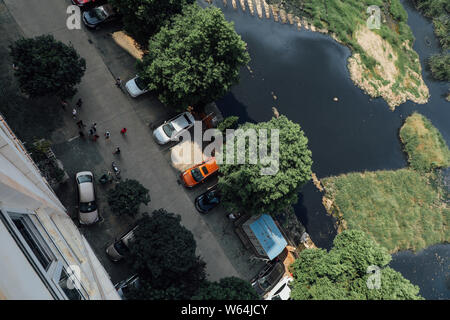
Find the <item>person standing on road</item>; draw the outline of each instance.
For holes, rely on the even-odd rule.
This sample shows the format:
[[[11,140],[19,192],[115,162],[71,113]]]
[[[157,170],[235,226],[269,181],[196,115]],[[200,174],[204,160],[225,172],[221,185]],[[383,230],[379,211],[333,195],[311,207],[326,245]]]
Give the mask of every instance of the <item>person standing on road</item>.
[[[77,111],[74,107],[72,113],[73,116],[73,119],[77,119]]]
[[[81,108],[81,107],[83,103],[82,99],[80,98],[79,98],[76,104],[77,107],[80,108]]]
[[[121,87],[122,82],[119,76],[116,80],[115,84],[118,88],[122,88]]]
[[[109,139],[110,137],[110,133],[111,132],[107,131],[105,133],[105,139]]]
[[[86,125],[82,123],[84,122],[81,120],[80,119],[77,123],[77,125],[80,129],[84,129],[82,128],[86,127]]]
[[[118,147],[116,147],[116,150],[112,153],[115,154],[120,154],[120,148]]]
[[[123,135],[125,135],[127,131],[127,127],[126,129],[125,127],[121,129],[120,133]]]
[[[94,122],[91,127],[95,134],[96,130],[97,132],[96,128],[97,124]]]
[[[61,100],[61,106],[64,111],[65,111],[67,106],[68,106],[68,104],[65,100]]]

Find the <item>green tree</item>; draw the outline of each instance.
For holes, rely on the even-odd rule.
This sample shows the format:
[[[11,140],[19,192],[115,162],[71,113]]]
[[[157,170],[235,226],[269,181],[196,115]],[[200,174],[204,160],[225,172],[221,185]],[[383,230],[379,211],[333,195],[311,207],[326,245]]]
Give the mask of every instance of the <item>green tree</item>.
[[[223,96],[239,79],[240,67],[249,62],[249,56],[246,50],[246,46],[234,29],[232,23],[226,21],[220,9],[216,8],[209,8],[203,9],[196,4],[184,7],[183,14],[175,17],[171,26],[164,26],[149,42],[148,54],[144,56],[143,62],[138,63],[139,75],[148,84],[150,89],[156,92],[163,103],[181,110],[189,106],[202,106]]]
[[[114,188],[109,190],[107,196],[108,202],[112,211],[117,214],[120,215],[126,214],[132,216],[138,213],[140,205],[143,204],[147,205],[150,201],[149,190],[143,186],[137,181],[128,179],[124,181],[120,181]]]
[[[417,300],[422,298],[419,294],[419,288],[413,285],[398,272],[387,266],[392,259],[387,250],[374,242],[361,231],[351,231],[347,230],[338,235],[334,241],[334,247],[328,252],[324,249],[310,249],[302,251],[299,257],[291,267],[293,272],[294,280],[292,284],[291,298],[295,300],[307,300],[311,299],[318,300],[332,299],[341,300],[348,299],[352,300],[397,299]],[[369,289],[368,282],[375,285],[378,283],[371,281],[377,274],[368,273],[368,266],[375,266],[379,268],[380,282],[380,288]]]
[[[434,55],[429,58],[428,63],[434,78],[441,81],[445,81],[449,82],[450,80],[450,53],[441,53],[443,54],[438,54]]]
[[[205,282],[203,285],[192,299],[195,300],[255,300],[260,298],[249,282],[236,277],[226,277],[228,278],[223,278],[218,282]]]
[[[218,124],[217,129],[221,131],[224,135],[226,133],[226,129],[237,129],[239,118],[240,117],[234,116],[230,116],[224,119],[223,120],[223,121]]]
[[[110,3],[117,8],[119,12],[123,14],[123,21],[126,32],[132,36],[138,43],[144,47],[146,47],[151,36],[159,31],[159,30],[163,25],[167,24],[174,15],[181,13],[183,7],[194,2],[194,0],[110,0]]]
[[[75,86],[80,83],[86,69],[86,64],[84,59],[80,57],[72,45],[67,45],[54,39],[53,35],[43,35],[35,38],[22,38],[13,43],[10,47],[10,54],[16,67],[15,76],[17,77],[21,90],[33,98],[43,96],[56,96],[62,99],[73,97],[77,91]]]
[[[298,124],[291,121],[284,116],[273,118],[269,121],[256,124],[248,123],[240,126],[235,135],[234,152],[236,162],[239,157],[237,140],[244,137],[247,131],[253,129],[258,133],[260,129],[266,129],[268,138],[268,155],[271,155],[271,134],[274,129],[279,130],[279,148],[278,171],[274,174],[262,175],[261,169],[269,166],[259,159],[257,164],[250,164],[249,157],[245,157],[246,164],[227,164],[226,158],[228,141],[224,148],[224,162],[220,167],[219,187],[222,194],[222,202],[229,211],[242,211],[254,214],[269,213],[275,213],[281,211],[297,202],[300,188],[311,179],[311,168],[312,164],[311,153],[307,146],[308,140]],[[257,155],[259,150],[257,146]]]
[[[130,248],[134,271],[140,276],[140,284],[138,290],[134,290],[131,298],[138,299],[190,299],[198,289],[205,279],[205,263],[196,254],[196,242],[191,232],[181,225],[181,216],[160,209],[154,211],[151,216],[146,215],[139,221],[135,236]]]

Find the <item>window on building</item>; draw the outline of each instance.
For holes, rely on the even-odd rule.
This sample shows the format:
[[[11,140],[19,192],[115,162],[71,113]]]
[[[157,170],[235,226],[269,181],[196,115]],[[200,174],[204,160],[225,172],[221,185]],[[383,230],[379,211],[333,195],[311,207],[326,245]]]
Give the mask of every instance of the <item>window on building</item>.
[[[77,275],[70,271],[71,269],[43,226],[36,215],[32,214],[0,210],[0,217],[8,228],[24,254],[49,290],[56,299],[60,299],[81,300],[88,296],[87,295],[82,287]]]

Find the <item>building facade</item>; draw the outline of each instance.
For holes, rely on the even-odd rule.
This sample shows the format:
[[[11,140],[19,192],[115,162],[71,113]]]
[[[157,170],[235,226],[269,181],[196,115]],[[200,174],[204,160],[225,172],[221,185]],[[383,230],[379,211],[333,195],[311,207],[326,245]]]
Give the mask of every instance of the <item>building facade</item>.
[[[68,215],[66,210],[21,143],[14,134],[4,119],[0,115],[0,299],[50,299],[99,300],[120,299],[107,273],[95,255],[89,244]]]

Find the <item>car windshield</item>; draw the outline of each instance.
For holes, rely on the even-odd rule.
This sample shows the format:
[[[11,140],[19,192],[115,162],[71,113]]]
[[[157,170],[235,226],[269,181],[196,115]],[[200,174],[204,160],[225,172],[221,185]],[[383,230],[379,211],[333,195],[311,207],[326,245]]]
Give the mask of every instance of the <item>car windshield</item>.
[[[146,84],[141,78],[137,77],[135,79],[136,86],[142,91],[143,91],[147,89],[147,85]]]
[[[123,256],[129,251],[128,247],[124,244],[122,240],[121,240],[114,243],[114,247],[119,254]]]
[[[209,172],[208,171],[206,167],[207,166],[203,166],[201,169],[204,175],[208,175]]]
[[[94,14],[97,18],[101,20],[105,20],[107,18],[107,14],[104,10],[103,8],[99,7],[93,9]]]
[[[201,173],[199,168],[196,168],[192,170],[191,171],[192,176],[196,182],[199,182],[203,179],[203,175]]]
[[[79,211],[82,213],[87,213],[95,211],[97,208],[95,200],[90,202],[81,202],[79,205]]]
[[[170,138],[173,134],[175,130],[175,129],[171,123],[170,123],[163,125],[163,130],[168,137]]]
[[[79,184],[87,182],[92,182],[92,176],[88,175],[82,175],[77,178],[78,185]]]
[[[270,281],[269,276],[266,276],[258,280],[258,283],[260,287],[264,290],[266,290],[273,284],[269,281],[269,279]]]
[[[212,192],[207,193],[205,197],[205,202],[209,204],[215,204],[219,203],[219,199],[216,195],[216,192],[214,191],[210,191]]]

